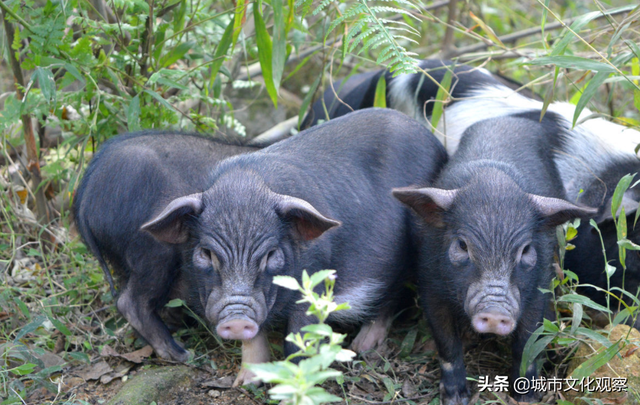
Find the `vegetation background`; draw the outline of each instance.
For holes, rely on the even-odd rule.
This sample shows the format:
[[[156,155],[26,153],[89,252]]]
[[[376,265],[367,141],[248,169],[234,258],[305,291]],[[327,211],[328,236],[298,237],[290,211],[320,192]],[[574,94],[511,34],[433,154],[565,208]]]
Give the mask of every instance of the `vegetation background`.
[[[154,128],[200,132],[247,142],[257,136],[272,138],[295,132],[310,103],[337,80],[359,72],[389,67],[399,73],[416,71],[416,61],[423,58],[450,58],[497,72],[523,84],[547,103],[557,100],[568,101],[626,126],[640,127],[639,5],[621,0],[426,1],[232,0],[2,0],[2,63],[0,67],[0,281],[0,403],[101,403],[119,389],[128,375],[161,362],[153,359],[119,364],[97,378],[86,378],[102,361],[106,346],[124,354],[142,346],[118,314],[100,268],[77,238],[68,213],[77,182],[93,153],[106,140],[123,132]],[[344,366],[344,375],[329,390],[345,400],[368,403],[437,401],[438,378],[434,347],[427,329],[416,312],[408,323],[395,328],[387,347],[374,358]],[[530,357],[546,349],[553,365],[545,370],[550,375],[564,376],[568,356],[583,339],[607,340],[594,330],[582,307],[595,307],[586,300],[566,299],[555,304],[560,320],[546,324],[537,334],[538,344],[530,346]],[[201,381],[235,373],[239,362],[239,347],[217,341],[203,329],[179,331],[180,339],[197,354],[192,365]],[[507,374],[508,360],[502,342],[484,342],[467,359],[471,375]],[[265,401],[265,389],[225,391],[219,401]],[[212,386],[196,385],[193,395],[203,400]],[[576,279],[568,277],[559,283],[570,296]],[[561,236],[561,249],[575,234],[570,225]],[[599,358],[606,363],[622,349],[615,347]],[[484,400],[509,401],[496,393]],[[437,102],[447,102],[446,85]],[[595,362],[583,370],[586,376],[599,364]],[[551,393],[546,401],[564,400]]]

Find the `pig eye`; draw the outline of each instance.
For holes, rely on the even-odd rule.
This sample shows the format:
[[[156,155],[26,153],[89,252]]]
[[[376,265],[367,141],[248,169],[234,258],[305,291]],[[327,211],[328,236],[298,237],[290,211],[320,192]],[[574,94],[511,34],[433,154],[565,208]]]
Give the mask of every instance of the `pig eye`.
[[[449,257],[452,263],[461,263],[469,259],[469,255],[467,243],[460,238],[456,238],[458,239],[454,240],[449,249]]]
[[[201,247],[197,247],[194,252],[194,256],[193,260],[195,265],[201,268],[217,268],[219,263],[217,256],[209,249]]]
[[[264,259],[264,263],[263,267],[266,272],[270,274],[275,274],[279,273],[284,266],[285,262],[284,259],[284,255],[281,249],[277,248],[272,250],[266,255]]]
[[[533,267],[537,261],[537,253],[534,247],[529,243],[522,247],[519,254],[518,261],[529,267]]]
[[[461,239],[458,239],[458,244],[460,249],[465,252],[468,252],[468,247],[466,243],[466,242]]]

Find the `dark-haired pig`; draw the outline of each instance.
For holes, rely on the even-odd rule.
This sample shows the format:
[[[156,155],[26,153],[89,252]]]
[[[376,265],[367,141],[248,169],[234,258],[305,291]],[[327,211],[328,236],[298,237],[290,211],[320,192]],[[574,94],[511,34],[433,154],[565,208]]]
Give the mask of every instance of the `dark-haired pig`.
[[[551,150],[558,144],[557,129],[552,122],[539,123],[526,117],[503,117],[479,122],[465,130],[455,153],[433,187],[395,189],[394,195],[418,213],[424,226],[419,272],[419,290],[423,306],[437,345],[442,375],[440,393],[443,404],[468,404],[469,398],[460,332],[471,327],[475,332],[512,336],[513,363],[511,381],[519,377],[524,345],[541,322],[549,299],[539,288],[548,288],[553,273],[552,268],[553,255],[556,244],[555,227],[571,219],[595,214],[596,210],[572,204],[564,199],[564,189]],[[525,372],[528,379],[537,376],[536,364],[531,364]],[[532,400],[532,394],[517,399]]]
[[[349,302],[351,310],[337,313],[330,321],[340,324],[366,324],[355,339],[353,350],[360,351],[370,349],[384,339],[391,315],[389,310],[401,285],[413,268],[416,248],[413,242],[410,211],[391,196],[391,188],[417,184],[428,185],[446,162],[446,151],[429,131],[412,119],[392,110],[367,109],[310,129],[258,152],[225,160],[212,171],[210,187],[206,191],[176,198],[142,228],[168,244],[188,243],[192,248],[192,267],[189,272],[193,290],[198,292],[201,312],[223,338],[243,340],[243,364],[268,361],[270,355],[263,329],[277,320],[285,321],[287,334],[300,331],[301,327],[318,321],[307,316],[305,306],[295,304],[300,294],[272,284],[275,275],[289,275],[299,280],[304,269],[310,273],[325,269],[335,269],[337,273],[335,292],[336,302]],[[250,381],[252,376],[243,369],[236,379],[235,385]],[[293,344],[285,342],[285,356],[297,350]]]
[[[208,185],[208,175],[218,162],[227,157],[253,151],[257,148],[231,145],[213,138],[190,134],[147,131],[117,136],[103,144],[88,166],[74,198],[73,213],[80,235],[101,266],[110,285],[120,312],[137,332],[149,342],[160,357],[178,361],[186,361],[189,353],[176,343],[158,313],[170,298],[184,297],[181,273],[183,245],[170,245],[161,243],[139,228],[171,200],[183,195],[203,191]],[[113,270],[120,288],[117,295],[108,264]]]

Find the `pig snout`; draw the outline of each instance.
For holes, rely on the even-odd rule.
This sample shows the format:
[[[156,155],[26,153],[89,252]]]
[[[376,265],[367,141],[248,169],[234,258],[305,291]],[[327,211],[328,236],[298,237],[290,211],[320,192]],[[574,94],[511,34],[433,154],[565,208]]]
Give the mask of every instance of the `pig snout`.
[[[217,333],[224,339],[245,340],[249,340],[255,337],[259,330],[259,325],[256,321],[256,314],[250,305],[243,303],[230,303],[222,308],[216,317],[218,321],[216,328]]]
[[[473,328],[479,333],[491,333],[499,335],[507,335],[511,333],[515,326],[515,322],[510,314],[500,308],[488,308],[473,316],[472,323]]]
[[[234,318],[218,325],[216,329],[218,334],[224,339],[245,340],[249,340],[253,338],[257,335],[259,328],[257,324],[253,320],[246,318]]]
[[[471,324],[474,330],[479,333],[490,333],[500,335],[508,335],[515,329],[520,311],[519,306],[519,291],[516,287],[497,283],[486,284],[481,282],[472,284],[469,289],[465,308],[467,313],[471,319]]]

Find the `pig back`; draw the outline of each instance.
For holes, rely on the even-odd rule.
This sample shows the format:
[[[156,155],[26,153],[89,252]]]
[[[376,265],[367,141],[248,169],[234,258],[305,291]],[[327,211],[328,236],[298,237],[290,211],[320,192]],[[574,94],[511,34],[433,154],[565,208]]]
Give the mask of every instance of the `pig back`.
[[[411,254],[410,228],[411,214],[391,194],[392,188],[413,185],[429,185],[446,162],[447,156],[443,147],[428,130],[414,120],[396,111],[384,109],[365,109],[317,126],[254,154],[228,160],[219,169],[225,171],[225,166],[239,164],[261,174],[269,188],[274,192],[305,199],[324,215],[340,221],[342,225],[320,237],[304,255],[302,268],[317,270],[328,268],[337,270],[340,281],[336,288],[344,290],[367,281],[382,284],[392,284],[405,269]]]

